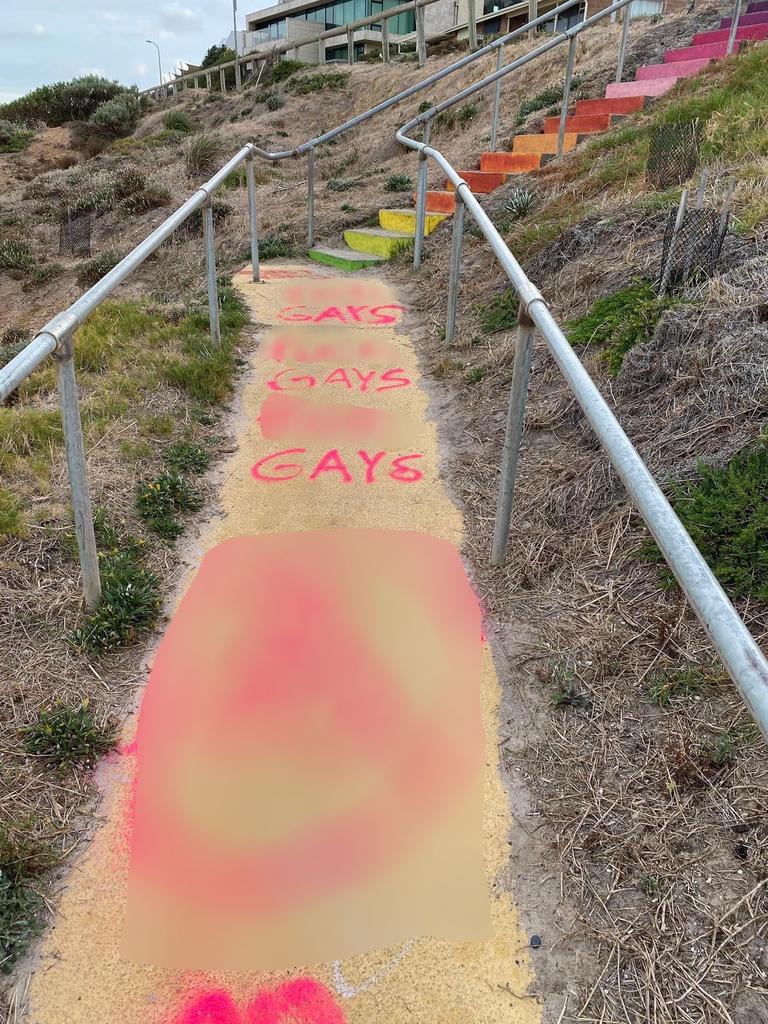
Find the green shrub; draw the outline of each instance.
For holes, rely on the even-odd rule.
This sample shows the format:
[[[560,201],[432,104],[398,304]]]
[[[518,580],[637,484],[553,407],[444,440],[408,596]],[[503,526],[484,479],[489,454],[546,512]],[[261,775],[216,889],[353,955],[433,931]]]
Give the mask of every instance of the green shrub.
[[[64,265],[57,263],[35,265],[23,285],[24,291],[31,291],[62,275],[65,271]]]
[[[245,168],[241,166],[229,174],[222,184],[222,188],[226,190],[237,190],[247,188],[247,173]]]
[[[517,326],[519,303],[516,293],[510,287],[493,296],[488,303],[477,302],[474,308],[480,319],[480,326],[482,333],[487,334],[510,330]]]
[[[102,598],[98,606],[89,612],[82,625],[74,631],[72,639],[75,646],[81,650],[103,652],[127,645],[135,640],[139,632],[154,625],[159,615],[161,604],[159,582],[156,576],[142,565],[134,548],[129,545],[122,550],[113,550],[100,557]]]
[[[353,179],[331,179],[327,181],[326,186],[327,190],[335,192],[343,192],[358,187],[363,183],[363,179],[358,177]]]
[[[169,447],[165,457],[165,462],[172,471],[180,474],[185,473],[200,474],[205,472],[210,464],[210,455],[202,446],[186,441],[177,441]]]
[[[674,488],[671,500],[678,516],[729,596],[734,600],[750,597],[768,603],[768,442],[763,439],[732,458],[728,465],[721,469],[700,465],[698,480]],[[651,540],[644,547],[644,555],[660,563],[664,558]]]
[[[345,87],[351,75],[347,72],[320,72],[292,81],[288,87],[295,95],[304,95],[321,91],[336,91]]]
[[[89,119],[89,123],[107,136],[117,138],[128,136],[134,131],[141,115],[141,103],[139,98],[135,93],[125,92],[106,101],[98,106]]]
[[[13,493],[0,485],[0,543],[11,539],[24,537],[27,533],[19,500]]]
[[[213,44],[206,53],[201,64],[201,68],[207,68],[214,67],[223,63],[228,63],[234,60],[236,56],[235,51],[223,44]]]
[[[34,938],[42,932],[45,903],[42,896],[22,881],[10,876],[4,871],[0,871],[0,973],[9,974]]]
[[[78,706],[60,703],[40,711],[36,721],[21,730],[25,747],[30,754],[44,757],[61,770],[77,766],[91,766],[115,745],[117,730],[114,722],[98,723],[86,700]]]
[[[417,109],[418,114],[424,113],[430,109],[433,104],[428,100],[423,100],[419,105]]]
[[[27,273],[33,268],[35,261],[29,243],[20,239],[10,239],[0,242],[0,269],[23,273]]]
[[[28,145],[34,134],[33,130],[28,128],[23,125],[15,123],[3,118],[0,121],[0,154],[5,153],[19,152],[25,149]]]
[[[181,109],[175,109],[167,111],[163,118],[163,126],[169,131],[185,135],[191,133],[194,129],[194,122],[187,112]]]
[[[650,695],[653,702],[663,707],[668,705],[672,701],[687,697],[704,695],[710,691],[715,684],[726,678],[722,671],[697,665],[687,665],[683,667],[662,672],[651,678]]]
[[[657,297],[652,282],[645,280],[636,280],[628,287],[596,301],[586,315],[566,324],[566,334],[572,346],[606,345],[603,356],[607,363],[609,372],[614,376],[620,370],[624,356],[633,347],[647,340],[652,335],[663,312],[674,304],[674,299]]]
[[[183,527],[176,517],[180,514],[189,513],[200,508],[202,501],[197,492],[181,474],[172,472],[165,472],[155,479],[143,482],[138,486],[136,503],[139,514],[151,529],[164,539],[173,540],[183,532]]]
[[[83,288],[89,288],[93,286],[118,264],[123,258],[121,254],[114,250],[108,250],[98,256],[80,264],[77,276],[77,283]]]
[[[155,209],[165,207],[173,203],[172,193],[164,187],[155,185],[148,185],[143,189],[127,197],[119,204],[123,210],[130,214],[140,214]]]
[[[118,83],[96,75],[87,75],[70,81],[42,86],[13,101],[0,106],[0,117],[16,122],[28,122],[42,121],[51,126],[56,126],[72,120],[85,120],[103,103],[124,92],[125,88]]]
[[[464,127],[477,116],[479,109],[474,103],[465,103],[457,110],[457,120],[460,126]]]
[[[276,233],[264,237],[259,240],[259,257],[264,260],[291,257],[295,255],[295,246],[293,242],[282,234]]]
[[[504,198],[503,206],[504,212],[511,216],[513,220],[519,220],[523,218],[530,212],[534,205],[535,199],[534,193],[530,189],[517,187],[512,189]]]
[[[384,186],[385,191],[396,192],[401,192],[410,190],[414,187],[412,179],[406,175],[402,174],[394,174],[389,176]]]
[[[271,93],[266,96],[265,103],[266,106],[269,111],[276,111],[284,106],[284,100],[278,93]]]
[[[531,113],[548,108],[556,104],[560,105],[562,100],[563,92],[562,86],[551,86],[546,88],[521,104],[518,112],[516,125],[520,127]],[[570,99],[575,99],[574,92],[581,84],[582,78],[577,74],[572,77]]]
[[[184,157],[187,175],[191,177],[202,175],[212,175],[218,168],[222,161],[224,150],[224,144],[222,138],[215,132],[206,130],[192,135],[185,144],[184,151]]]

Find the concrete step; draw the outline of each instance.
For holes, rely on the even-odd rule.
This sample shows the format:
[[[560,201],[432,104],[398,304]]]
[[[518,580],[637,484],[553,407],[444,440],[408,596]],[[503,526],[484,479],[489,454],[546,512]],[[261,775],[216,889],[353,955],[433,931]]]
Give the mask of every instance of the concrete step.
[[[614,123],[622,119],[622,115],[617,115],[609,113],[600,113],[596,114],[572,115],[566,118],[566,132],[581,134],[590,134],[605,131]],[[552,133],[556,135],[559,129],[560,119],[559,115],[544,118],[544,134]]]
[[[379,209],[379,222],[382,228],[387,230],[406,234],[414,237],[416,232],[416,210],[412,209]],[[425,217],[425,235],[431,234],[450,214],[427,211]]]
[[[486,172],[500,172],[506,174],[525,173],[537,170],[540,166],[541,159],[539,154],[529,153],[515,153],[504,151],[484,152],[480,158],[480,170]]]
[[[700,59],[724,59],[727,55],[727,41],[697,45],[678,49],[666,50],[664,57],[664,64]],[[742,41],[737,41],[734,46],[734,53],[742,45]]]
[[[498,172],[488,172],[480,170],[459,170],[459,174],[466,182],[472,191],[481,194],[486,194],[493,191],[505,182],[507,174]],[[449,191],[454,191],[454,186],[450,181],[446,180],[445,185],[445,189]]]
[[[762,40],[768,38],[768,23],[752,25],[737,28],[736,35],[736,40]],[[705,45],[710,43],[727,42],[730,33],[730,29],[721,29],[719,30],[699,33],[694,36],[692,41],[693,45]]]
[[[362,227],[344,230],[344,240],[349,247],[358,252],[370,254],[388,259],[395,255],[397,251],[405,246],[412,240],[412,236],[401,232],[391,231],[381,228]]]
[[[439,191],[435,190],[426,192],[426,207],[427,211],[432,212],[453,213],[455,209],[456,196],[454,191]],[[413,199],[416,203],[416,194],[414,192]]]
[[[747,14],[756,13],[768,12],[768,0],[756,0],[756,2],[752,2],[747,5]]]
[[[540,134],[528,134],[515,135],[513,143],[513,153],[557,154],[557,133],[542,133]],[[566,133],[564,137],[563,151],[567,152],[576,146],[579,136],[575,133]]]
[[[768,23],[768,10],[765,11],[742,15],[739,19],[738,23],[739,27],[751,25]],[[732,22],[732,17],[721,18],[720,29],[730,29]]]
[[[690,61],[675,61],[674,75],[678,77],[692,77],[709,65],[711,58],[704,58]],[[671,74],[667,63],[642,66],[636,70],[635,81],[643,81],[656,78],[666,78]]]
[[[606,89],[606,97],[612,98],[641,96],[651,98],[660,96],[672,88],[679,79],[675,77],[667,77],[665,78],[653,78],[632,82],[610,83]]]
[[[345,246],[336,248],[317,245],[307,252],[308,257],[317,262],[339,269],[352,272],[386,262],[386,258],[355,251]]]
[[[645,97],[641,95],[631,96],[624,97],[604,98],[578,100],[575,107],[576,115],[613,114],[626,115],[642,109],[645,104]]]

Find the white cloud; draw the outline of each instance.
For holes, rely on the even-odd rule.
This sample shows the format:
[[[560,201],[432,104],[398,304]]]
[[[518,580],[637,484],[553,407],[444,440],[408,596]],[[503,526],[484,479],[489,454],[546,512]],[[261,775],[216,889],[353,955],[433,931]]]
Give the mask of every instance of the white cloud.
[[[164,40],[172,39],[176,38],[176,35],[173,31],[162,30],[158,33],[159,39]]]
[[[139,63],[136,67],[135,71],[138,75],[144,77],[147,73],[148,69],[148,65],[144,63]]]
[[[192,9],[177,2],[161,7],[161,18],[164,28],[171,32],[189,33],[199,31],[202,23],[199,15]]]
[[[46,30],[42,24],[37,23],[33,25],[33,32],[39,35],[44,34]]]
[[[107,77],[107,73],[104,68],[96,67],[80,67],[78,73],[79,76],[92,75]]]

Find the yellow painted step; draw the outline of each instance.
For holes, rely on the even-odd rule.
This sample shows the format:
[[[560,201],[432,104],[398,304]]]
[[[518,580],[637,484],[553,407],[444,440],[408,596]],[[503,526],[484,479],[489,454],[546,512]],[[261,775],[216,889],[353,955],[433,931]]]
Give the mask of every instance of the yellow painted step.
[[[379,222],[381,227],[388,230],[415,236],[416,226],[416,209],[379,209]],[[429,235],[441,222],[447,219],[448,215],[443,213],[427,212],[425,218],[425,234]]]
[[[359,252],[364,252],[390,259],[401,248],[411,241],[412,236],[402,232],[392,231],[381,228],[366,228],[347,229],[344,233],[344,240],[349,247]]]
[[[513,153],[532,153],[546,155],[557,153],[557,142],[558,138],[557,133],[541,134],[515,135],[513,142]],[[565,132],[563,150],[567,152],[576,146],[578,139],[578,134]]]

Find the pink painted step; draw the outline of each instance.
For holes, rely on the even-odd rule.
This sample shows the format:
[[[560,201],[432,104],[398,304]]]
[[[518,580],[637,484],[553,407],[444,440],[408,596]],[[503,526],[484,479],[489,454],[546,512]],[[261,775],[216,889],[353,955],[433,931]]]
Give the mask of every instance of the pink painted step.
[[[688,61],[675,61],[674,75],[678,77],[691,77],[697,74],[711,62],[709,58]],[[636,72],[635,78],[639,81],[656,78],[668,78],[671,74],[668,64],[640,66]]]
[[[762,40],[768,37],[768,23],[763,24],[754,25],[737,28],[736,37],[737,40]],[[692,42],[694,46],[723,42],[727,42],[730,32],[729,28],[720,30],[700,33],[694,35]]]
[[[757,2],[752,2],[748,4],[747,11],[748,14],[768,11],[768,0],[757,0]]]
[[[665,78],[655,78],[632,82],[610,83],[606,89],[606,98],[610,99],[622,97],[638,96],[647,97],[657,97],[662,95],[673,87],[679,79],[675,76]]]
[[[664,56],[664,63],[677,63],[683,61],[708,58],[715,59],[725,58],[727,54],[727,41],[698,45],[677,49],[667,50]],[[737,41],[734,46],[734,52],[741,46],[741,42]]]
[[[768,10],[765,11],[742,15],[738,21],[739,28],[750,25],[763,24],[768,22]],[[720,29],[730,29],[732,22],[732,17],[721,18]]]

